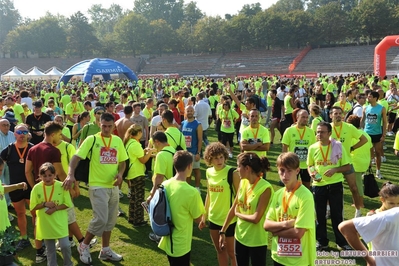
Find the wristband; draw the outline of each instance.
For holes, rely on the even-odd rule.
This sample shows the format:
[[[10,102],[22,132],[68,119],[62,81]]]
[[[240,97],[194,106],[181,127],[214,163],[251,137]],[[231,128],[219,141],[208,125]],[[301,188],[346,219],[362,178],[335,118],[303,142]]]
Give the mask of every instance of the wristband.
[[[225,232],[221,231],[219,231],[219,235],[225,235]]]

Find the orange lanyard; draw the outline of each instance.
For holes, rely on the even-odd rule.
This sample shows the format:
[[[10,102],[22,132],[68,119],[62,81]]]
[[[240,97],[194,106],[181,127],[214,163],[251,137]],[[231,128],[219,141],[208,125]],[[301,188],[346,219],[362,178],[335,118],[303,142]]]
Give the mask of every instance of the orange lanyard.
[[[22,153],[22,155],[19,150],[19,149],[16,144],[16,143],[14,144],[17,152],[20,159],[19,160],[20,163],[24,163],[24,156],[26,152],[28,146],[27,144]]]
[[[73,112],[77,112],[78,111],[76,107],[77,107],[78,103],[74,103],[76,104],[72,104],[73,110]]]
[[[101,137],[106,150],[108,151],[110,147],[112,139],[112,135],[110,135],[110,139],[109,140],[108,145],[106,145],[104,138],[101,133]]]
[[[342,106],[341,102],[340,101],[340,106],[343,111],[345,112],[346,101]]]
[[[41,119],[42,114],[37,117],[34,113],[34,117],[36,120],[40,120],[40,117]]]
[[[323,165],[326,166],[327,166],[328,154],[329,154],[330,146],[330,142],[329,142],[326,154],[324,154],[321,143],[319,147],[320,149],[320,151],[322,155],[323,161]]]
[[[252,128],[251,126],[250,128],[255,140],[257,139],[258,132],[259,130],[259,125],[256,131],[256,135],[254,132]]]
[[[43,181],[43,190],[44,194],[45,202],[51,202],[54,191],[54,184],[55,184],[53,181],[52,189],[50,194],[50,198],[48,200],[47,198],[46,187]]]
[[[298,132],[300,138],[300,142],[302,145],[302,141],[306,131],[306,126],[305,126],[303,131],[301,135],[300,130],[297,125],[296,128]]]
[[[224,109],[225,118],[223,119],[228,120],[229,118],[228,119],[229,112],[230,110],[226,112]]]
[[[286,202],[286,187],[284,190],[282,203],[283,211],[283,218],[285,221],[288,217],[287,211],[288,211],[289,204],[295,192],[299,187],[301,184],[301,182],[297,182],[297,184],[293,190],[292,191]]]
[[[334,131],[336,135],[338,140],[340,140],[341,130],[342,132],[342,127],[343,123],[341,121],[341,127],[340,125],[339,134],[336,130],[336,128],[334,125],[333,129],[334,127]]]
[[[244,204],[246,207],[247,203],[247,199],[252,193],[257,184],[261,178],[259,176],[258,178],[253,184],[249,190],[244,194]]]

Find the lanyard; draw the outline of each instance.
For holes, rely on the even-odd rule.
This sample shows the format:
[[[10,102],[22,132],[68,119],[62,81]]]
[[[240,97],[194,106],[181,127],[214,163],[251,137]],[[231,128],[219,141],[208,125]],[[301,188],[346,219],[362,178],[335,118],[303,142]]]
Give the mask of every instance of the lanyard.
[[[297,125],[296,128],[298,132],[300,139],[300,141],[302,141],[306,131],[306,126],[305,126],[303,131],[301,135],[300,130]]]
[[[256,131],[256,134],[255,134],[253,129],[252,128],[251,126],[250,128],[255,140],[257,140],[258,130],[259,132],[259,125]]]
[[[110,138],[108,142],[108,145],[106,145],[104,138],[101,133],[101,138],[105,147],[106,150],[108,151],[110,147],[112,139],[112,135],[110,135]]]
[[[341,121],[340,129],[339,130],[339,134],[336,130],[336,128],[334,125],[333,129],[334,127],[334,131],[336,135],[338,140],[340,140],[341,130],[342,132],[342,127],[343,123]]]
[[[327,161],[330,148],[330,144],[332,143],[329,142],[326,154],[324,154],[321,143],[319,147],[320,149],[320,151],[322,155],[324,167],[325,166],[327,165]]]
[[[38,117],[34,114],[33,114],[35,119],[39,121],[42,115],[41,113]]]
[[[247,203],[247,198],[251,195],[257,184],[261,178],[259,176],[258,178],[253,184],[249,190],[248,189],[247,193],[244,194],[244,204],[246,207]]]
[[[51,198],[47,199],[46,187],[43,181],[43,190],[44,194],[45,202],[51,202],[54,191],[54,187],[55,183],[53,181],[52,187],[51,194],[50,192],[50,197]]]
[[[22,155],[19,150],[19,149],[16,144],[16,142],[14,145],[18,154],[19,158],[20,158],[19,161],[20,163],[24,163],[24,156],[26,152],[28,145],[26,145],[22,153]]]
[[[72,104],[73,110],[73,112],[77,112],[78,111],[77,108],[78,103],[74,103],[76,104]]]
[[[283,218],[286,219],[287,219],[288,215],[287,213],[289,205],[290,202],[295,192],[300,186],[302,184],[301,182],[297,182],[297,184],[293,190],[292,191],[286,202],[286,187],[284,190],[282,203],[283,211]]]

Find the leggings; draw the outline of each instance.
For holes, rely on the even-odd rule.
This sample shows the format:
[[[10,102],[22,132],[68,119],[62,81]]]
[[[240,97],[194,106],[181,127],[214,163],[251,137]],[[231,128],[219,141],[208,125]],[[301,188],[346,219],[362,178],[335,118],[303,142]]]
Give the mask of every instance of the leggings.
[[[254,247],[248,247],[242,244],[238,241],[235,238],[235,253],[237,264],[237,266],[249,266],[249,262],[251,261],[251,265],[254,266],[264,266],[266,265],[266,261],[267,245]]]

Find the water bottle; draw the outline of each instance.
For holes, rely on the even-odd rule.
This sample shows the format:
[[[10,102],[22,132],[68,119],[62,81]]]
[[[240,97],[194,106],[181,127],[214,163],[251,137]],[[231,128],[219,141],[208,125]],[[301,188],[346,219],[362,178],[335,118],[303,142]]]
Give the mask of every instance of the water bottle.
[[[315,175],[315,176],[314,180],[316,181],[320,181],[322,179],[322,175],[317,172],[316,171],[316,170],[314,166],[311,166],[310,169],[311,173]]]

